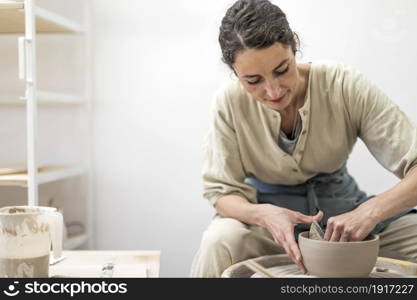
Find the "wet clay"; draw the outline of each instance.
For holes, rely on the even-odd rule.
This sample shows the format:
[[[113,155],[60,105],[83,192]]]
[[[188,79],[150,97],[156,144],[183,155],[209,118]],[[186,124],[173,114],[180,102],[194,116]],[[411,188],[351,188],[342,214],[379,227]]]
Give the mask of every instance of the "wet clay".
[[[15,278],[47,278],[49,275],[49,255],[45,255],[40,257],[19,259],[8,259],[0,258],[0,278],[6,278],[4,277]]]
[[[375,234],[362,241],[350,242],[335,242],[311,239],[307,230],[306,232],[300,233],[298,241],[304,264],[310,275],[321,277],[367,277],[370,273],[375,265],[377,259],[379,246],[379,237]]]

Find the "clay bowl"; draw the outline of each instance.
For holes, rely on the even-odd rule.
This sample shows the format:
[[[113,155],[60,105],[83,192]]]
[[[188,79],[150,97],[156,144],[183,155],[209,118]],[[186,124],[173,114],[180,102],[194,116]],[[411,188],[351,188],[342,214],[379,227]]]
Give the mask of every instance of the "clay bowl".
[[[371,235],[366,239],[362,241],[352,242],[333,242],[309,239],[309,231],[299,233],[299,245],[305,267],[310,275],[321,277],[368,277],[375,265],[378,256],[379,246],[379,235]]]

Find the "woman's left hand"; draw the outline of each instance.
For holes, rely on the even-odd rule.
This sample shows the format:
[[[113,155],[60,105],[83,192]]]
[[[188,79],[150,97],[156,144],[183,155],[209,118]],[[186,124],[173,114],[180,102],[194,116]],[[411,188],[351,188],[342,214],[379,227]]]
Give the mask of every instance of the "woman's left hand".
[[[361,241],[374,229],[378,222],[377,219],[372,217],[370,213],[369,209],[363,206],[360,206],[352,211],[336,216],[332,217],[328,219],[325,234],[324,239],[328,241],[338,241],[342,242],[357,241]]]

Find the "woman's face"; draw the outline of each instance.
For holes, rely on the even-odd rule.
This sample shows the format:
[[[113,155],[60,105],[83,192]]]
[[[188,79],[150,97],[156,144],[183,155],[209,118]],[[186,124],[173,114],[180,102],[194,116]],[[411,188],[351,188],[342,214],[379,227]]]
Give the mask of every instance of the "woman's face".
[[[294,55],[290,46],[287,46],[280,43],[277,43],[265,49],[248,49],[237,54],[233,67],[240,81],[248,93],[250,93],[254,98],[270,108],[279,111],[285,111],[300,93],[300,76],[297,67]]]

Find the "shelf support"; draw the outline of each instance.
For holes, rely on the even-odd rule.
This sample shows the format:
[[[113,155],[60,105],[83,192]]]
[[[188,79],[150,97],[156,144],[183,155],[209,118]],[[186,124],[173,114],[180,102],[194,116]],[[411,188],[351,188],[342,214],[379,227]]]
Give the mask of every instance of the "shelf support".
[[[37,164],[36,158],[37,142],[37,112],[36,89],[36,44],[35,35],[36,29],[35,8],[33,0],[25,0],[25,48],[25,83],[26,87],[25,96],[27,100],[26,102],[27,126],[27,159],[28,181],[28,206],[37,206],[39,203],[38,199]]]

